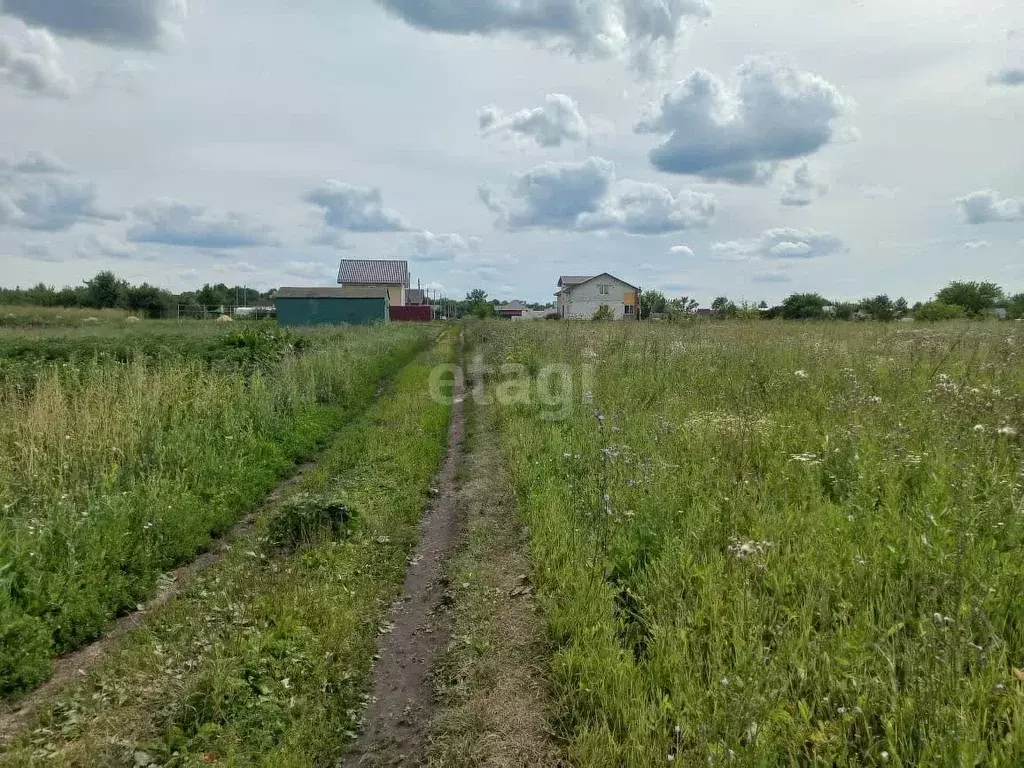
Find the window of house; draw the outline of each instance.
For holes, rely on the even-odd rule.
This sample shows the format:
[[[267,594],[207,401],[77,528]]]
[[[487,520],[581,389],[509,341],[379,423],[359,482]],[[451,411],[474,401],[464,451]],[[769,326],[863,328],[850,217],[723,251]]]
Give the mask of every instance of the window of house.
[[[626,304],[625,306],[624,304],[624,314],[627,315],[632,315],[633,313],[633,305]]]
[[[604,295],[609,295],[611,287],[610,284],[599,284],[599,294]]]

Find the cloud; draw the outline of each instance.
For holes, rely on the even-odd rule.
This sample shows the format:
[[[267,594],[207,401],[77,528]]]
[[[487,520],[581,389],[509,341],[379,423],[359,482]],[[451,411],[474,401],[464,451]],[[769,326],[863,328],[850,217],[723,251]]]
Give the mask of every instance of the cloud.
[[[22,160],[13,162],[0,159],[0,173],[7,171],[12,171],[19,174],[65,174],[70,173],[70,169],[55,154],[44,152],[34,151],[29,153]]]
[[[122,218],[117,214],[101,210],[97,203],[97,192],[94,184],[58,179],[47,179],[41,182],[30,184],[6,199],[17,209],[12,223],[23,228],[41,231],[56,231],[67,230],[79,223],[117,220]]]
[[[819,197],[824,196],[828,190],[828,185],[816,179],[808,164],[806,162],[796,167],[791,178],[787,184],[780,202],[784,205],[791,206],[807,206]]]
[[[777,228],[768,230],[758,237],[731,241],[714,243],[711,247],[712,253],[718,258],[737,261],[763,260],[813,259],[847,251],[846,245],[837,237],[810,229]]]
[[[457,234],[437,234],[427,231],[423,231],[415,234],[412,241],[412,247],[407,257],[415,261],[424,262],[451,262],[471,259],[479,253],[480,243],[479,239],[473,237],[465,238]]]
[[[694,256],[694,251],[689,245],[677,245],[670,248],[670,253],[683,256],[690,257]]]
[[[321,208],[323,212],[325,226],[330,230],[367,233],[408,231],[410,227],[398,212],[384,207],[381,192],[378,188],[362,187],[334,180],[329,180],[303,196],[303,201]]]
[[[1015,68],[1005,68],[989,76],[988,81],[989,85],[1000,85],[1013,87],[1024,85],[1024,68],[1017,67]]]
[[[22,244],[21,249],[23,257],[31,260],[47,262],[60,262],[64,260],[53,253],[49,243],[37,242],[27,242]]]
[[[218,214],[212,213],[202,206],[192,206],[172,200],[159,200],[133,210],[134,222],[127,232],[129,242],[153,243],[172,246],[204,248],[217,250],[257,246],[275,246],[279,244],[270,227],[254,222],[242,214],[236,213]]]
[[[1024,220],[1024,198],[1000,198],[999,193],[993,190],[978,190],[956,200],[961,220],[971,224],[979,224],[993,222],[1007,222]]]
[[[808,156],[840,137],[834,124],[837,119],[852,111],[854,104],[823,78],[767,58],[752,58],[738,68],[736,89],[731,89],[714,75],[704,70],[696,70],[667,94],[651,116],[638,122],[635,133],[667,135],[666,141],[648,154],[654,168],[671,173],[694,175],[708,180],[747,184],[764,183],[772,177],[780,161]]]
[[[977,250],[986,248],[990,247],[990,242],[983,240],[976,240],[972,241],[964,242],[964,247],[969,250]]]
[[[498,216],[498,223],[512,231],[530,229],[554,229],[580,231],[608,231],[617,230],[636,235],[656,235],[707,225],[714,217],[717,202],[712,195],[684,190],[677,195],[657,184],[617,179],[614,164],[602,158],[592,157],[577,163],[547,163],[514,177],[509,190],[510,202],[500,200],[490,188],[485,186],[480,189],[481,200]]]
[[[497,107],[484,107],[478,114],[479,127],[483,135],[509,136],[534,142],[541,147],[558,147],[564,142],[585,141],[588,135],[588,127],[575,101],[565,94],[547,94],[544,105],[533,109],[524,109],[507,116]]]
[[[88,259],[110,258],[117,259],[128,259],[137,255],[136,247],[120,238],[101,233],[90,234],[83,243],[75,250],[79,258]]]
[[[95,43],[117,47],[144,49],[159,48],[166,35],[178,35],[188,14],[188,0],[2,0],[2,12],[20,19],[28,25],[46,28],[56,35],[87,40]]]
[[[76,80],[63,69],[61,48],[47,30],[21,28],[17,35],[0,33],[0,78],[32,94],[64,99],[73,96],[79,88]]]
[[[451,34],[488,36],[510,34],[555,50],[564,50],[581,57],[624,60],[640,72],[649,72],[664,67],[690,23],[710,18],[711,8],[710,0],[525,0],[376,0],[379,4],[412,26],[421,30]]]

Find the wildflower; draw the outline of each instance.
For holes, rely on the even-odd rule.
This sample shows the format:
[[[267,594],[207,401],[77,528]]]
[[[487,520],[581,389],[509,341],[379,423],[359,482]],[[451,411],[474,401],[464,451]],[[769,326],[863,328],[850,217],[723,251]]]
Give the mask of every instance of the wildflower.
[[[804,380],[809,378],[808,372],[802,369],[801,369],[794,372],[794,375],[796,378]]]
[[[1017,430],[1013,427],[1008,425],[1004,425],[998,429],[998,434],[1004,436],[1008,436],[1012,437],[1017,435]]]
[[[880,396],[870,396],[866,398],[866,402],[873,404],[877,404],[881,403],[882,399]]]
[[[723,677],[720,682],[722,686],[728,686],[729,682],[728,678]]]
[[[881,753],[881,756],[882,760],[887,762],[889,760],[890,756],[888,752],[883,750]]]
[[[973,430],[980,433],[985,431],[985,426],[981,424],[978,424],[974,425]]]

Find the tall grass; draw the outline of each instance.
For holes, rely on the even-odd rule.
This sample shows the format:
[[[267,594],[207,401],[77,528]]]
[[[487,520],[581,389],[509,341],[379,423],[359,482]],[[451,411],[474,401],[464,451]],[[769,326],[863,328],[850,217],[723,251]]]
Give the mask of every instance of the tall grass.
[[[575,764],[591,766],[682,764],[1020,764],[1024,759],[1024,517],[1019,430],[1024,429],[1024,372],[1020,333],[1008,324],[917,329],[764,323],[706,324],[678,327],[565,324],[480,325],[473,334],[491,362],[520,361],[535,370],[549,360],[597,366],[589,398],[579,397],[569,420],[546,422],[539,406],[499,406],[503,438],[531,539],[534,568],[549,634],[561,730]]]
[[[6,378],[0,386],[0,695],[22,691],[46,675],[51,657],[96,637],[115,616],[151,595],[160,573],[194,556],[209,544],[211,537],[231,526],[294,461],[306,454],[348,415],[370,400],[380,377],[392,371],[425,342],[429,330],[394,326],[334,332],[308,341],[315,348],[307,354],[258,357],[256,363],[222,371],[203,360],[143,358],[124,364],[104,359],[36,368],[29,389],[23,379]]]

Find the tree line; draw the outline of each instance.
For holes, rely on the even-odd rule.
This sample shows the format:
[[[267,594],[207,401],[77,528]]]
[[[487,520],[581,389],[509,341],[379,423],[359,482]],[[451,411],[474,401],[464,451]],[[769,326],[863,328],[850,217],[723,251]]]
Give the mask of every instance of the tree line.
[[[0,288],[0,304],[57,307],[76,307],[102,309],[119,308],[156,318],[171,315],[178,304],[187,307],[211,307],[266,304],[273,302],[274,291],[261,292],[244,286],[228,286],[224,283],[206,284],[197,290],[174,293],[145,282],[137,285],[130,284],[110,271],[103,271],[81,285],[59,289],[40,283],[30,288]]]
[[[793,293],[776,306],[769,306],[764,300],[757,304],[737,303],[724,296],[719,296],[711,303],[710,314],[717,317],[751,317],[795,319],[818,319],[833,318],[841,320],[866,319],[892,321],[907,318],[924,321],[930,321],[985,317],[996,314],[1012,319],[1024,318],[1024,293],[1009,294],[994,282],[952,281],[936,293],[932,300],[909,305],[905,298],[892,299],[886,293],[856,301],[831,300],[817,293]],[[670,319],[692,315],[697,312],[698,302],[688,296],[669,298],[654,290],[641,293],[641,317],[661,316]]]

